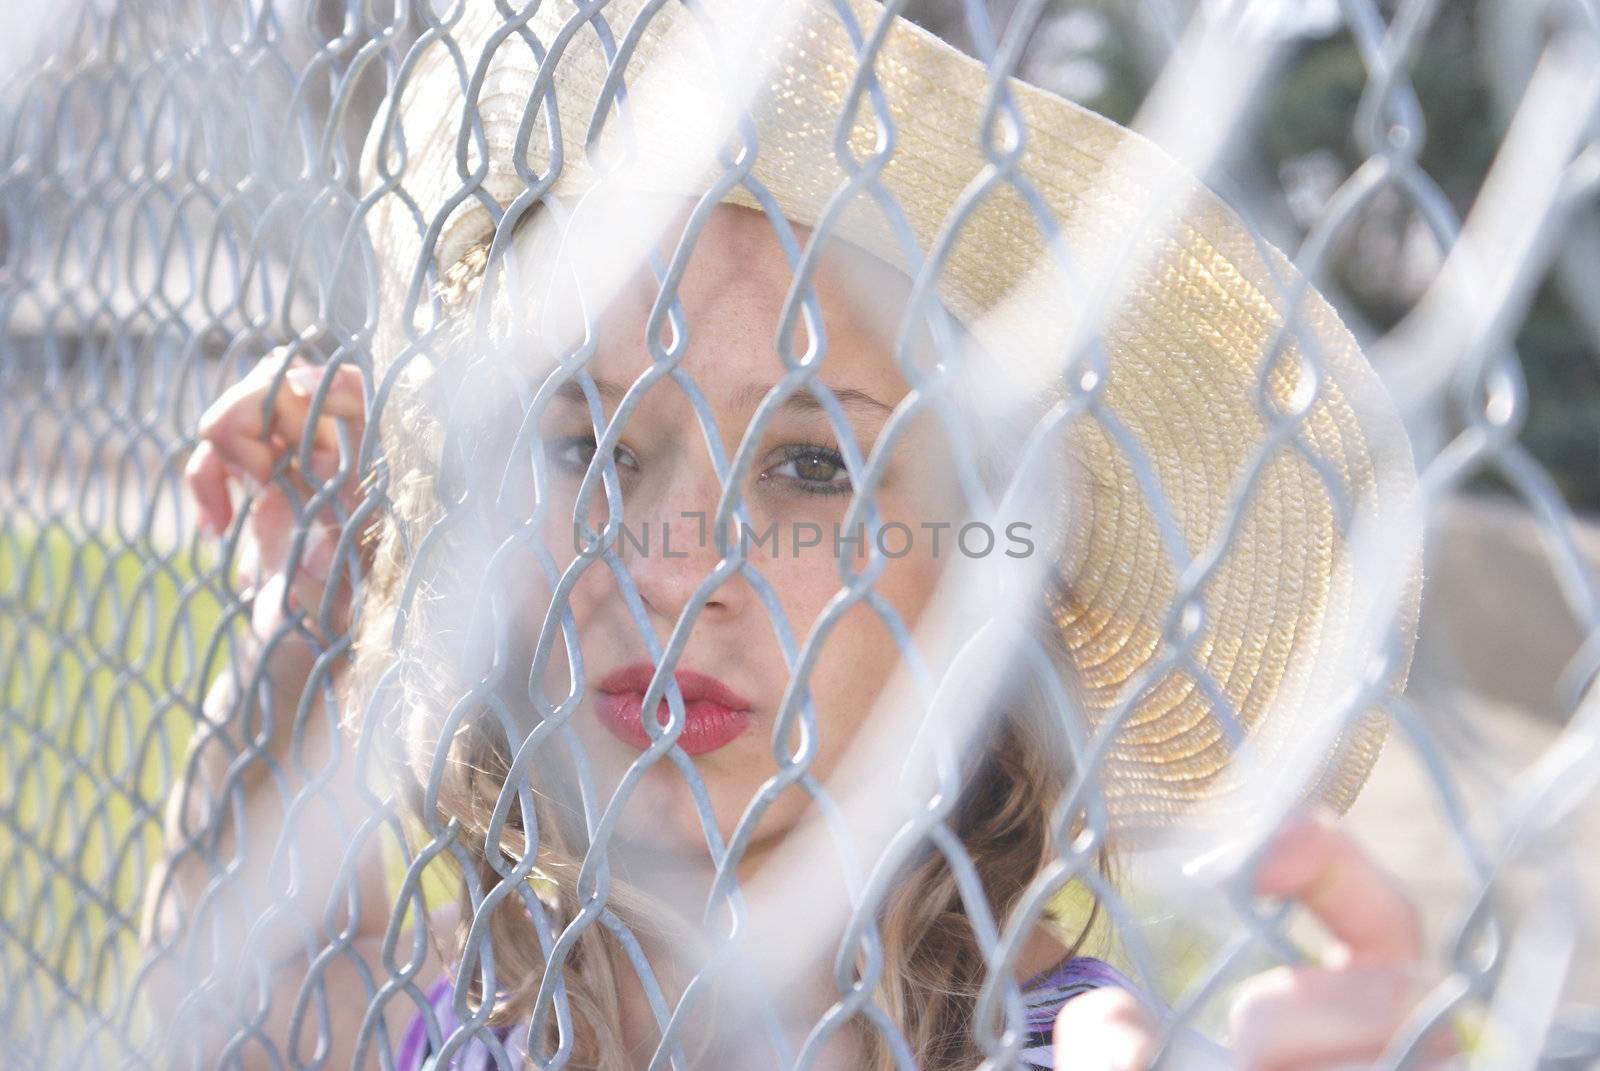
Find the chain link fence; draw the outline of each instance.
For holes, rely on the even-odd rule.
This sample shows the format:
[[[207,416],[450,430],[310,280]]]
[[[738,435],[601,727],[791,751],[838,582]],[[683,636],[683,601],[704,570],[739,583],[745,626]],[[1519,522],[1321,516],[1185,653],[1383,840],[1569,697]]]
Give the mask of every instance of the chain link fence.
[[[1160,1009],[1160,1065],[1213,1066],[1234,991],[1253,971],[1308,959],[1316,933],[1304,911],[1262,905],[1247,891],[1262,837],[1310,794],[1352,807],[1345,822],[1419,897],[1435,978],[1377,1064],[1416,1067],[1429,1028],[1454,1021],[1471,1067],[1585,1068],[1600,1062],[1600,974],[1594,971],[1600,639],[1596,255],[1600,9],[1586,0],[903,2],[887,8],[976,59],[977,81],[918,89],[879,5],[367,0],[87,0],[11,11],[0,203],[0,1064],[19,1067],[398,1067],[427,1047],[441,1066],[1033,1066],[1035,935],[1048,924],[1130,976]],[[1209,343],[1182,334],[1182,308],[1232,284],[1167,260],[1174,244],[1235,233],[1185,183],[1199,174],[1244,221],[1227,255],[1263,293],[1220,330],[1244,347],[1254,432],[1199,491],[1128,399],[1205,412],[1196,441],[1241,418],[1182,362]],[[1030,637],[1058,555],[897,553],[907,484],[950,495],[955,533],[1023,516],[1113,576],[1155,576],[1130,669],[1092,633],[1135,601],[1049,603],[1079,678]],[[1260,662],[1220,653],[1249,576],[1292,615],[1315,573],[1352,605],[1275,737]],[[1359,382],[1303,275],[1355,334],[1409,432],[1416,482],[1374,434],[1372,476],[1321,407],[1361,402]],[[1071,547],[1085,500],[1049,526],[1076,473],[1049,459],[1068,440],[1140,508],[1140,548]],[[1093,144],[1043,139],[1040,101],[1003,74],[1046,87],[1149,136],[1086,166]],[[1188,812],[1140,773],[1167,750],[1240,758],[1194,783],[1230,784],[1232,810]],[[1121,349],[1126,305],[1162,310],[1178,363],[1140,372]],[[922,200],[894,159],[947,139],[966,148],[945,201]],[[1265,554],[1253,502],[1310,487],[1278,558]],[[968,317],[945,285],[967,265],[1014,297]],[[621,673],[626,659],[738,675],[753,705],[688,675]],[[869,350],[901,377],[892,405],[828,374],[866,374]],[[705,310],[762,284],[773,298],[752,327]],[[648,493],[652,441],[700,459]],[[760,496],[848,475],[836,507]],[[1058,391],[1034,411],[982,355]],[[997,212],[1026,240],[963,254]],[[1420,539],[1427,553],[1418,643],[1408,568]],[[1040,183],[1038,158],[1079,176],[1069,198]],[[1029,291],[1033,256],[1075,285]],[[1044,318],[1048,342],[993,354]],[[1296,573],[1293,532],[1324,534]],[[711,168],[674,174],[671,154],[696,151]],[[849,62],[797,67],[825,41]],[[1036,723],[1007,720],[1021,680]],[[761,389],[727,408],[751,368]]]

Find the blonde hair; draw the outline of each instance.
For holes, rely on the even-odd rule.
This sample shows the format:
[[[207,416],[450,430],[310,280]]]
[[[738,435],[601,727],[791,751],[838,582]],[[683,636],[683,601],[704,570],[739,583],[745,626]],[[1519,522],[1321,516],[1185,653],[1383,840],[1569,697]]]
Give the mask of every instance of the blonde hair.
[[[378,382],[395,384],[384,405],[379,483],[389,507],[376,527],[372,563],[362,594],[350,708],[383,718],[404,806],[431,835],[444,834],[465,859],[446,854],[460,869],[463,913],[450,961],[472,951],[464,947],[475,885],[485,896],[528,851],[527,818],[536,823],[538,894],[556,933],[581,910],[576,884],[583,857],[583,837],[549,792],[534,790],[531,816],[514,803],[494,839],[492,816],[522,741],[496,719],[514,699],[476,684],[466,646],[451,647],[478,626],[450,590],[473,590],[482,578],[451,575],[477,566],[493,548],[468,546],[480,534],[450,518],[439,489],[450,482],[445,428],[423,377],[404,375],[398,366],[425,354],[447,353],[462,340],[484,282],[489,248],[479,245],[444,272],[434,293],[449,328],[393,353]],[[955,875],[942,853],[929,850],[910,866],[882,907],[878,921],[884,968],[876,997],[925,1069],[972,1067],[984,1058],[974,1039],[973,1008],[987,971],[987,957],[964,910]],[[1003,927],[1059,849],[1051,828],[1056,808],[1072,776],[1068,752],[1043,696],[1034,687],[1015,697],[982,749],[950,822],[982,882],[996,922]],[[599,922],[585,928],[561,968],[570,1016],[569,1066],[621,1071],[627,1066],[620,1036],[618,970],[627,970],[617,936]],[[546,966],[538,931],[513,889],[494,910],[487,924],[499,989],[489,1020],[496,1026],[525,1022],[533,1011]],[[640,891],[613,877],[605,906],[635,932],[670,932],[673,917]],[[1037,634],[1064,675],[1071,670],[1053,615],[1069,593],[1063,586],[1040,601]],[[869,1067],[888,1069],[895,1063],[887,1041],[875,1030],[868,1032]],[[1080,951],[1100,911],[1096,902],[1087,922],[1069,941],[1069,955]],[[421,771],[429,771],[437,804],[429,814]],[[476,1007],[485,999],[475,973],[469,1000]],[[549,1013],[546,1045],[556,1047],[555,1015]],[[1112,858],[1102,849],[1097,866],[1109,879]]]

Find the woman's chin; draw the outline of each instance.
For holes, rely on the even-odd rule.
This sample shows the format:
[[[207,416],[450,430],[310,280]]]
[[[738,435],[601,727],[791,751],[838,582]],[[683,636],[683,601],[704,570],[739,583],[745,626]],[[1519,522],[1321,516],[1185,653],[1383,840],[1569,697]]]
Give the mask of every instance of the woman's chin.
[[[613,838],[613,851],[670,870],[715,872],[709,843],[726,842],[738,815],[721,815],[713,808],[704,816],[684,775],[667,759],[645,771],[631,787]],[[716,823],[708,833],[706,822]]]
[[[743,754],[739,743],[693,760],[698,783],[695,787],[670,757],[658,760],[632,781],[607,850],[629,872],[631,881],[648,882],[653,872],[676,875],[672,883],[700,885],[707,892],[717,871],[710,844],[728,845],[749,808],[775,770],[769,750],[761,747],[755,755]],[[762,820],[740,856],[738,869],[742,880],[795,820],[807,801],[793,786],[764,811]],[[596,797],[612,801],[640,752],[604,733],[584,742],[592,763]]]

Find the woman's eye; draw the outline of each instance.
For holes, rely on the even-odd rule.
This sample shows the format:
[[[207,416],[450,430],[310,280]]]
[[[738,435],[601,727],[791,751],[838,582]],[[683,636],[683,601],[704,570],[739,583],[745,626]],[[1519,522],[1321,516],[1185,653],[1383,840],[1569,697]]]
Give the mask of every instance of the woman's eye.
[[[547,455],[557,463],[573,472],[581,474],[587,471],[598,448],[593,434],[561,437],[547,441]],[[635,467],[631,454],[619,445],[614,452],[614,459],[619,467]]]
[[[805,493],[820,494],[843,494],[852,489],[845,461],[837,451],[821,446],[804,446],[791,449],[780,463],[768,473],[791,481],[795,487]]]

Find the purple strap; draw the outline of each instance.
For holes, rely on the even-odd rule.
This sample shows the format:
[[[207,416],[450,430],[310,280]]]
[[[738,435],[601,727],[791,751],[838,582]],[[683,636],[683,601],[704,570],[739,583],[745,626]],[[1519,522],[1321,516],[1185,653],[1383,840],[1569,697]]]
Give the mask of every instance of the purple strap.
[[[426,1016],[419,1009],[402,1040],[397,1058],[396,1071],[419,1071],[423,1055],[428,1046]],[[453,988],[449,975],[440,978],[427,993],[427,999],[440,1023],[441,1034],[446,1034],[445,1019],[447,1015],[454,1019],[451,1009]]]
[[[426,1016],[419,1009],[402,1040],[397,1056],[396,1071],[434,1071],[434,1050],[428,1036]],[[461,1023],[454,1010],[454,992],[451,974],[446,973],[427,991],[427,998],[437,1021],[441,1043],[459,1029]],[[472,1038],[451,1059],[451,1071],[487,1071],[500,1068],[489,1047],[479,1035]],[[513,1068],[522,1066],[524,1053],[519,1032],[507,1027],[493,1028],[492,1032],[504,1047]]]

